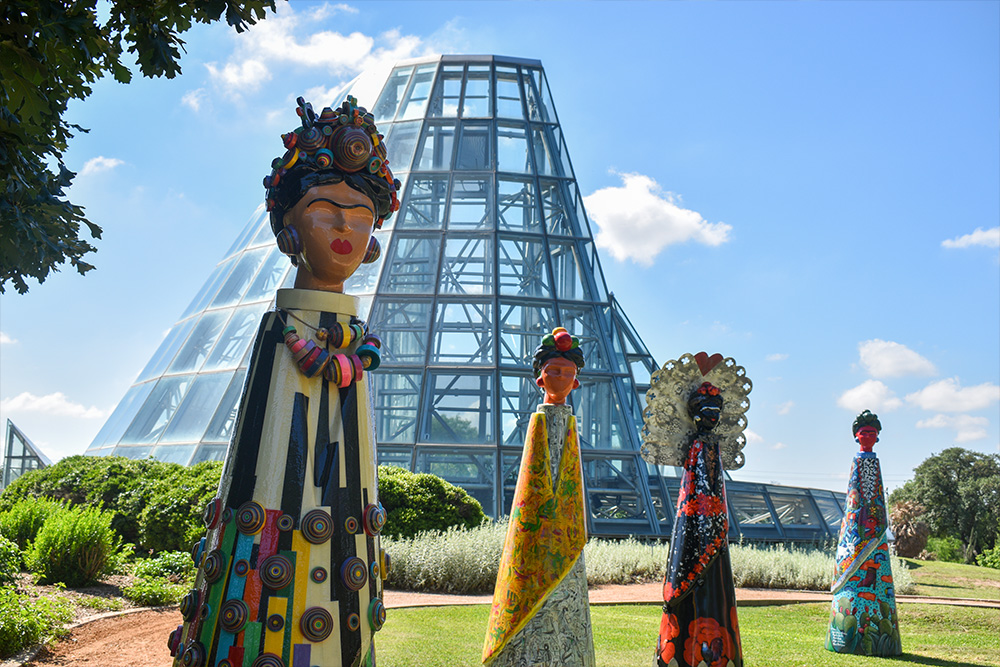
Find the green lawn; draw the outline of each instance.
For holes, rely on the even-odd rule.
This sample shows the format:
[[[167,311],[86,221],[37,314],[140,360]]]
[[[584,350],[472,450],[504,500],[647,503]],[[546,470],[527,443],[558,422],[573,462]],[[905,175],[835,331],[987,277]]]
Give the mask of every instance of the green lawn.
[[[886,667],[900,663],[946,667],[1000,667],[1000,614],[999,610],[904,603],[899,608],[904,655],[898,658],[870,658],[833,654],[823,648],[828,619],[827,604],[811,604],[741,608],[739,614],[745,662],[748,667],[860,667],[868,665]],[[395,609],[389,611],[387,623],[377,637],[379,667],[478,667],[489,609],[486,605]],[[650,666],[661,612],[659,605],[600,605],[591,608],[598,665],[603,667]]]
[[[1000,570],[962,564],[931,561],[923,561],[905,558],[917,588],[913,594],[926,596],[985,599],[1000,600]]]

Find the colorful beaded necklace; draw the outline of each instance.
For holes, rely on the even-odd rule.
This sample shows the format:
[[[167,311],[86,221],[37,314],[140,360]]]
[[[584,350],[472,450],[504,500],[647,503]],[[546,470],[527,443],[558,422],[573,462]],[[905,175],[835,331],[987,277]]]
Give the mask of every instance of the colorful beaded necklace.
[[[374,371],[379,367],[381,342],[378,336],[368,333],[367,325],[359,319],[352,317],[350,324],[336,323],[328,328],[314,327],[287,311],[279,310],[279,315],[286,326],[283,331],[284,341],[302,374],[310,378],[320,375],[342,389],[363,378],[364,371]],[[321,345],[310,339],[299,338],[296,328],[288,323],[289,316],[314,331],[314,335]],[[362,343],[353,354],[335,353],[328,349],[345,349],[358,340]]]

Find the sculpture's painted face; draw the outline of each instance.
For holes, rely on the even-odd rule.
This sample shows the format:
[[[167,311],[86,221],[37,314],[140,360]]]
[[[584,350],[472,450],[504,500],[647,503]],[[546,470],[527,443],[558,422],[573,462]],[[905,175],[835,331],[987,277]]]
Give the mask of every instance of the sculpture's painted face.
[[[871,452],[878,439],[878,430],[872,426],[863,426],[856,432],[856,438],[860,444],[862,451]]]
[[[571,391],[580,386],[577,376],[577,367],[575,363],[562,357],[555,357],[546,362],[542,367],[540,374],[535,383],[545,391],[545,404],[560,405],[565,404],[566,399]]]
[[[723,399],[718,389],[708,383],[704,383],[701,387],[692,394],[688,404],[689,413],[699,432],[706,432],[712,430],[719,422],[723,405]]]
[[[295,282],[296,288],[343,292],[343,284],[359,267],[367,249],[375,221],[374,204],[366,195],[341,182],[312,187],[284,217],[285,226],[294,228],[301,241],[300,261]]]

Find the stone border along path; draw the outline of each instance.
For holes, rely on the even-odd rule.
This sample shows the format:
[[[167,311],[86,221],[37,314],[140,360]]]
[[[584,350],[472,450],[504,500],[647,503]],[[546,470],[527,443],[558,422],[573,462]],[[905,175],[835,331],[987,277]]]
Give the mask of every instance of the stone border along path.
[[[653,582],[643,584],[595,586],[589,589],[590,604],[604,605],[619,604],[662,604],[662,584]],[[462,595],[386,590],[384,596],[386,607],[390,609],[436,606],[491,604],[493,595]],[[739,607],[826,602],[832,600],[828,592],[766,589],[742,589],[735,589]],[[978,607],[1000,609],[1000,600],[940,598],[906,595],[900,595],[895,598],[901,602]],[[89,617],[67,626],[68,631],[103,620],[144,612],[165,612],[171,607],[145,607],[117,612],[104,613]],[[35,646],[1,663],[0,667],[20,667],[34,659],[42,646]]]

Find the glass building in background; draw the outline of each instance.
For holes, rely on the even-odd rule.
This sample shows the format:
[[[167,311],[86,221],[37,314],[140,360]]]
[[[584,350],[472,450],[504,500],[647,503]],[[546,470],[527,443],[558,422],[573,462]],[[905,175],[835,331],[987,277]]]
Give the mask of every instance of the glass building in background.
[[[650,466],[639,455],[644,397],[655,362],[605,283],[594,241],[543,69],[539,61],[493,56],[440,56],[401,63],[380,76],[363,74],[338,93],[335,104],[351,93],[372,112],[389,148],[389,163],[402,184],[401,210],[376,233],[384,249],[378,262],[361,267],[344,289],[362,299],[361,315],[383,340],[382,367],[373,374],[379,461],[441,476],[469,491],[492,517],[507,514],[513,494],[528,419],[542,397],[531,375],[531,357],[544,334],[561,325],[580,339],[587,360],[579,388],[570,395],[579,426],[591,534],[669,536],[679,482],[676,469]],[[224,458],[246,372],[248,354],[262,313],[273,306],[275,289],[292,283],[291,264],[277,249],[262,205],[184,312],[88,449],[87,454],[155,458],[187,464]],[[836,535],[842,514],[842,493],[736,482],[728,483],[734,534],[763,539],[821,539]]]
[[[8,419],[6,425],[5,445],[3,451],[2,464],[0,464],[0,492],[23,474],[32,470],[48,467],[52,463],[48,457],[28,439],[26,435]]]

